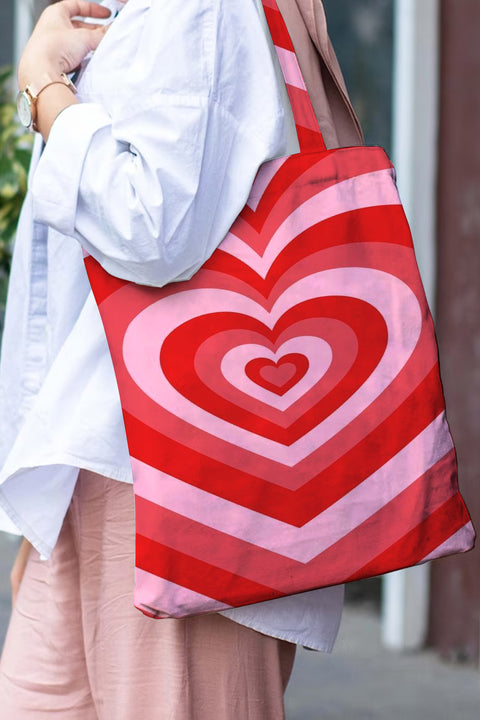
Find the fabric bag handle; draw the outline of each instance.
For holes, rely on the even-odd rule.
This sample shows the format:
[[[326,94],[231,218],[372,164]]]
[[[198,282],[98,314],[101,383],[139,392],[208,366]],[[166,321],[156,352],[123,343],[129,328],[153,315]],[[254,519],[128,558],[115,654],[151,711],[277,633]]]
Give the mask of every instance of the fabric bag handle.
[[[278,8],[276,0],[262,0],[263,7],[269,29],[285,82],[294,118],[301,153],[308,152],[326,150],[326,146],[301,72],[291,39],[284,20]]]

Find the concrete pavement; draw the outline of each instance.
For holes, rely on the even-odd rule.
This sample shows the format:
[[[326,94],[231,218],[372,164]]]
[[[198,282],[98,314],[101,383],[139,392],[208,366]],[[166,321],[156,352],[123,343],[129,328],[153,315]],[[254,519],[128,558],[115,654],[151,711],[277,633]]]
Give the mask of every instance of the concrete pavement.
[[[480,672],[470,666],[443,663],[431,650],[413,654],[398,654],[385,650],[380,644],[380,625],[378,613],[372,603],[352,602],[346,606],[337,645],[332,655],[311,652],[302,649],[298,651],[294,670],[286,695],[287,720],[480,720]],[[2,645],[10,611],[9,575],[12,560],[16,550],[16,542],[0,532],[0,646]]]
[[[293,674],[286,694],[287,720],[478,720],[480,716],[480,673],[472,666],[444,663],[431,650],[418,653],[398,654],[382,648],[380,641],[380,623],[378,614],[370,607],[355,603],[346,606],[338,640],[332,656],[302,650],[298,652]]]

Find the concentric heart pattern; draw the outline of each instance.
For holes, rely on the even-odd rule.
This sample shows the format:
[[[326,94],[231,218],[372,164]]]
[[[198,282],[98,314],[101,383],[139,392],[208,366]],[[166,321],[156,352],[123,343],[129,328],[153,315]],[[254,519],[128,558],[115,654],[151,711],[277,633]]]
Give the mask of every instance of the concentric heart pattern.
[[[136,606],[156,618],[209,612],[377,574],[472,547],[473,529],[457,486],[455,453],[447,426],[432,323],[415,261],[410,234],[395,185],[393,167],[381,148],[357,148],[302,153],[266,164],[260,169],[248,203],[220,246],[193,279],[156,290],[110,277],[91,256],[84,260],[104,323],[117,377],[132,462],[136,502]],[[283,30],[277,30],[276,44],[287,82],[289,44]],[[303,107],[302,145],[310,141],[308,108]],[[291,81],[288,86],[297,122],[300,112]],[[265,8],[271,29],[275,2],[269,0]]]

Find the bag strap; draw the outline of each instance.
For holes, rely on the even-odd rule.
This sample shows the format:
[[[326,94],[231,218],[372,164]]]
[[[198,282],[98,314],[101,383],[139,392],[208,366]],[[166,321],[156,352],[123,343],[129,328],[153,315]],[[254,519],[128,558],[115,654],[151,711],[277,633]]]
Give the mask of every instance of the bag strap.
[[[285,82],[295,122],[298,139],[301,152],[321,151],[326,149],[325,144],[308,93],[286,25],[275,0],[262,0],[263,7],[270,32]]]

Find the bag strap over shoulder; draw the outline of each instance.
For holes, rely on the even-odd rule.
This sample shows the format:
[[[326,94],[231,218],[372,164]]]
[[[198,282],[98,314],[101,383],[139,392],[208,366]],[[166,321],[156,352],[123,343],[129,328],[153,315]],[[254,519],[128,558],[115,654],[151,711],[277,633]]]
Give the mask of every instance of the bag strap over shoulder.
[[[275,0],[261,0],[272,39],[282,71],[285,82],[294,118],[301,152],[321,151],[326,149],[325,143],[322,136],[306,87],[287,28]]]

